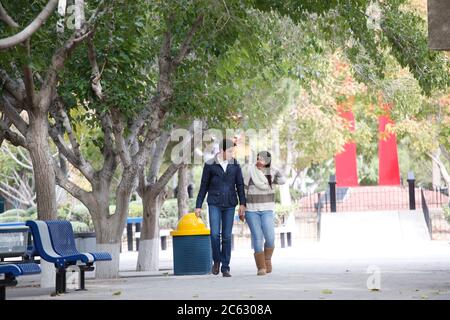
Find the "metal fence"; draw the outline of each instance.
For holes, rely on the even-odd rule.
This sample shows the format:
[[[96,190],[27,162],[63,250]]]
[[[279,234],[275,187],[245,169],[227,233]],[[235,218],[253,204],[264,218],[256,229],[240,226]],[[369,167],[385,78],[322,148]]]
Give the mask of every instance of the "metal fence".
[[[326,192],[308,194],[299,199],[299,210],[302,212],[317,212],[319,203],[321,203],[320,208],[321,212],[375,211],[420,209],[425,201],[427,208],[441,208],[449,203],[449,198],[444,189],[435,188],[431,189],[413,188],[398,186],[365,186],[363,187],[339,188],[335,188],[334,198],[333,195],[333,189],[329,188]]]

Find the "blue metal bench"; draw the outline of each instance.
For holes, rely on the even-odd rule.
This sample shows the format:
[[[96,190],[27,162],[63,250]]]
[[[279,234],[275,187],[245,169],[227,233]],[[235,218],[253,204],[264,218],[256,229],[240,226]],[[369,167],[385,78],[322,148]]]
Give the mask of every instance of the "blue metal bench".
[[[16,277],[24,275],[39,274],[41,271],[39,266],[35,263],[9,263],[5,264],[0,264],[0,274],[4,274],[4,279],[0,281],[0,300],[6,300],[6,287],[13,286],[17,285]]]
[[[0,263],[0,274],[2,278],[0,281],[0,300],[6,300],[6,287],[14,286],[17,285],[16,277],[24,275],[36,274],[40,273],[40,268],[36,263],[23,261],[26,254],[29,232],[29,228],[23,225],[15,224],[8,224],[0,226],[0,258],[2,261],[6,258],[20,257],[22,261],[16,262],[17,261],[11,262],[11,261]]]
[[[111,255],[105,252],[97,252],[81,253],[76,249],[75,240],[72,227],[69,221],[62,221],[57,220],[53,221],[27,221],[26,224],[31,230],[33,237],[34,247],[38,255],[44,260],[54,264],[57,270],[56,275],[56,293],[66,293],[66,268],[72,265],[77,265],[80,270],[80,290],[85,290],[85,271],[90,271],[94,270],[94,262],[99,261],[108,261],[112,260]]]

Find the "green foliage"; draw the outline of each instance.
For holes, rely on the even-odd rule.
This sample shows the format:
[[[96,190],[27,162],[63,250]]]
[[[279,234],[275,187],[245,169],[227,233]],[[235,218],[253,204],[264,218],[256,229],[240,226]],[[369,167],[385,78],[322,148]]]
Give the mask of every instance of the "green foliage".
[[[365,155],[360,155],[357,160],[358,170],[358,181],[359,185],[364,186],[377,185],[378,181],[378,156],[376,155],[369,157]]]
[[[82,204],[78,204],[74,206],[73,207],[71,211],[71,216],[74,220],[79,221],[83,221],[85,222],[89,220],[90,219],[89,210]]]
[[[287,219],[290,214],[294,214],[296,210],[298,210],[299,209],[298,204],[294,203],[290,205],[282,205],[276,202],[274,211],[275,215],[275,223],[277,226],[281,226]]]
[[[191,51],[173,76],[173,97],[169,103],[166,125],[180,124],[185,125],[195,118],[207,119],[209,126],[222,127],[258,128],[273,124],[282,128],[282,139],[293,143],[297,170],[326,162],[352,137],[364,155],[359,169],[364,183],[373,183],[375,175],[374,161],[377,145],[376,123],[379,110],[365,112],[381,90],[385,102],[395,104],[393,117],[397,124],[394,130],[403,143],[420,155],[436,148],[437,141],[447,145],[450,128],[448,119],[437,124],[429,120],[438,113],[433,103],[426,103],[422,94],[433,95],[438,89],[448,93],[450,79],[448,56],[427,49],[425,21],[413,12],[405,11],[401,6],[405,0],[383,0],[381,30],[368,28],[366,12],[369,0],[343,0],[321,1],[314,0],[196,1],[135,1],[117,0],[97,25],[94,40],[105,99],[99,102],[90,89],[91,67],[87,58],[87,46],[84,42],[73,53],[60,77],[58,93],[66,102],[76,135],[82,143],[82,152],[97,170],[104,160],[101,152],[104,136],[99,124],[98,114],[113,107],[119,109],[130,122],[157,94],[158,57],[165,32],[172,32],[172,54],[176,55],[192,25],[199,15],[204,15],[203,24],[194,37]],[[55,28],[57,16],[55,13],[32,38],[30,62],[26,57],[24,46],[18,46],[0,54],[0,65],[14,77],[21,77],[21,66],[29,61],[35,75],[43,76],[54,52],[72,32],[56,35]],[[351,77],[368,85],[370,90],[355,104],[358,127],[356,133],[349,133],[345,124],[337,117],[335,106],[357,92],[348,92],[342,83],[346,74],[334,76],[333,54],[351,65]],[[32,1],[18,0],[5,3],[5,9],[24,27],[37,15],[47,2],[43,0]],[[58,217],[92,225],[86,208],[59,208]],[[161,212],[162,225],[173,225],[177,212],[175,200],[167,200]],[[142,203],[131,202],[129,216],[142,216]],[[2,170],[13,168],[16,164],[2,154],[0,160]],[[99,0],[86,0],[88,17],[98,4]],[[0,34],[2,38],[18,31],[2,27]],[[280,147],[282,153],[287,154],[287,143]],[[411,74],[398,76],[403,69]]]
[[[447,221],[450,222],[450,207],[448,206],[444,206],[442,207],[444,215]]]
[[[427,26],[424,19],[414,12],[403,10],[399,6],[389,5],[389,1],[384,11],[385,16],[383,30],[392,47],[392,53],[398,61],[402,67],[407,67],[417,80],[425,95],[430,95],[434,89],[447,89],[450,85],[450,77],[449,70],[450,66],[449,59],[441,52],[432,51],[428,48],[427,37]]]
[[[302,195],[301,191],[293,188],[290,188],[289,190],[291,197],[292,201],[296,202],[297,201],[302,197]],[[278,201],[277,199],[276,202]]]
[[[97,54],[97,61],[102,72],[102,85],[103,93],[107,99],[107,104],[99,103],[94,97],[90,88],[91,67],[86,57],[87,47],[85,43],[77,48],[61,76],[65,79],[60,88],[61,94],[70,106],[70,101],[83,105],[88,111],[93,109],[101,112],[110,106],[118,107],[126,117],[132,117],[133,113],[140,110],[148,100],[148,96],[154,85],[156,75],[154,65],[158,47],[161,40],[157,32],[162,28],[156,13],[152,7],[154,3],[139,1],[132,2],[126,1],[115,1],[112,9],[99,21],[94,38],[94,43]],[[96,120],[91,113],[78,114],[77,120],[84,121],[92,126],[96,126]]]
[[[12,209],[10,210],[3,212],[5,213],[0,214],[0,223],[17,222],[22,222],[27,220],[28,214],[26,210],[18,209]]]
[[[68,220],[71,222],[75,232],[88,232],[93,230],[92,222],[90,217],[87,213],[87,209],[81,206],[77,206],[72,210],[68,207],[62,207],[58,208],[58,220]],[[19,222],[24,222],[28,220],[37,220],[37,209],[34,207],[26,210],[18,209],[13,209],[6,211],[0,215],[0,223]]]
[[[74,233],[78,233],[91,232],[94,230],[86,224],[86,223],[78,221],[70,221],[73,229]]]
[[[128,216],[131,217],[142,217],[143,213],[143,206],[141,201],[131,201],[129,205],[129,212]]]

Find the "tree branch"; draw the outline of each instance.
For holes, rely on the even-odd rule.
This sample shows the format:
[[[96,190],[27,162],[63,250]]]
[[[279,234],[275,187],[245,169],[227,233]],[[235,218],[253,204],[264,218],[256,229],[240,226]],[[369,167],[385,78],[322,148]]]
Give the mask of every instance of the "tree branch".
[[[164,102],[170,98],[172,94],[172,89],[170,83],[170,76],[173,70],[173,63],[171,55],[172,37],[171,31],[170,31],[173,18],[172,16],[168,22],[167,31],[165,32],[163,42],[160,49],[158,61],[159,69],[159,78],[157,86],[156,93],[147,105],[136,118],[136,119],[130,128],[130,136],[127,143],[131,144],[133,139],[138,135],[138,133],[150,115],[155,113],[155,110],[160,110]]]
[[[92,193],[84,190],[79,187],[74,183],[68,179],[68,178],[63,172],[59,166],[57,161],[53,158],[54,162],[55,173],[56,179],[56,183],[61,187],[71,194],[74,197],[78,199],[84,203],[85,204],[89,202],[91,197],[92,197]]]
[[[16,201],[22,204],[29,206],[30,204],[33,205],[33,204],[34,203],[29,201],[31,200],[24,197],[14,189],[2,182],[0,182],[0,190],[1,194],[10,200]]]
[[[4,121],[0,121],[0,130],[2,131],[4,138],[5,138],[11,143],[16,146],[21,146],[28,149],[28,145],[26,141],[23,137],[11,130],[9,125]]]
[[[101,75],[98,65],[96,57],[96,53],[94,44],[93,39],[93,33],[92,35],[88,37],[87,45],[88,49],[88,59],[90,63],[92,71],[91,72],[91,87],[93,91],[99,100],[102,100],[103,98],[102,86],[100,81]]]
[[[155,183],[158,177],[158,173],[159,173],[163,158],[164,158],[164,154],[170,140],[171,134],[169,131],[164,131],[161,135],[158,140],[151,160],[151,164],[147,181],[151,184]]]
[[[10,77],[9,76],[5,70],[1,69],[0,70],[0,79],[2,83],[2,88],[4,85],[4,87],[15,99],[21,103],[25,100],[26,95],[25,88],[18,83],[18,82],[14,80]]]
[[[191,43],[195,33],[203,22],[204,16],[200,15],[193,24],[189,32],[185,38],[182,44],[179,52],[177,56],[173,61],[174,65],[175,66],[179,65],[189,52]]]
[[[114,109],[112,112],[113,130],[115,141],[116,149],[124,167],[125,168],[130,167],[132,163],[132,160],[128,149],[125,142],[124,136],[124,132],[123,121],[119,111]]]
[[[26,177],[24,178],[18,175],[18,173],[13,169],[13,176],[8,176],[4,174],[0,175],[4,178],[3,180],[8,182],[12,179],[14,182],[12,186],[4,182],[1,182],[4,188],[21,199],[22,203],[26,203],[27,204],[32,203],[35,198],[34,192],[31,188],[26,181]]]
[[[439,168],[441,172],[442,176],[445,181],[447,185],[447,187],[450,187],[450,175],[447,169],[444,164],[440,159],[441,158],[437,157],[431,153],[428,153],[428,156],[434,161],[435,161]]]
[[[0,119],[0,122],[2,122],[4,127],[8,128],[9,129],[12,124],[12,123],[8,118],[3,115],[2,114],[2,119]],[[5,138],[5,134],[2,129],[1,131],[0,129],[0,145],[1,147]]]
[[[153,141],[159,134],[159,126],[166,112],[165,107],[172,96],[173,90],[171,82],[171,77],[175,69],[182,61],[188,53],[193,37],[202,23],[204,18],[201,14],[195,21],[183,42],[180,50],[176,58],[174,60],[171,55],[172,39],[171,29],[173,17],[169,18],[166,33],[165,31],[163,42],[160,50],[158,62],[159,66],[159,77],[156,94],[142,111],[130,128],[131,134],[130,139],[135,137],[146,121],[153,111],[153,121],[150,121],[150,129],[147,134],[144,144],[147,145]]]
[[[8,14],[0,2],[0,20],[4,21],[7,25],[14,28],[18,28],[19,26]]]
[[[80,147],[80,146],[74,133],[69,119],[66,112],[62,106],[59,106],[59,113],[61,117],[63,127],[69,138],[72,150],[80,165],[84,166],[88,166],[88,164],[85,160],[81,152]],[[94,171],[92,170],[88,168],[89,170]]]
[[[49,128],[49,133],[52,139],[57,147],[59,152],[64,155],[69,162],[82,173],[85,178],[91,183],[94,183],[95,178],[94,177],[94,170],[90,164],[84,160],[81,154],[80,155],[72,149],[69,149],[66,145],[64,140],[61,135],[58,131],[54,125]]]
[[[53,12],[58,4],[58,0],[50,0],[38,16],[24,29],[20,32],[14,35],[0,40],[0,50],[9,48],[23,42],[32,36],[42,25],[49,17]]]
[[[109,153],[109,152],[113,154],[115,153],[114,148],[114,143],[113,126],[111,116],[108,111],[103,113],[97,113],[101,123],[102,128],[104,135],[104,148],[103,153]]]
[[[56,146],[59,152],[64,155],[69,162],[76,165],[78,161],[78,160],[72,150],[67,147],[64,140],[62,136],[55,126],[50,126],[49,130],[49,134]]]
[[[442,153],[447,160],[448,161],[450,161],[450,155],[448,151],[447,151],[441,144],[440,147],[439,147]]]
[[[24,76],[25,92],[26,90],[27,105],[31,107],[30,108],[34,105],[35,99],[35,87],[33,78],[33,74],[29,63],[25,63],[23,68]],[[30,41],[28,38],[26,42],[26,47],[27,53],[29,60],[31,60],[31,56]]]
[[[63,69],[66,60],[71,53],[75,48],[80,43],[89,36],[92,31],[93,30],[86,32],[80,36],[73,36],[60,48],[56,52],[53,56],[51,64],[49,68],[45,79],[39,95],[39,99],[40,103],[38,107],[41,112],[46,112],[48,108],[48,103],[44,103],[50,101],[51,101],[56,84],[58,72]]]
[[[15,107],[13,107],[8,99],[4,96],[5,97],[0,97],[0,110],[4,112],[4,113],[10,120],[23,136],[26,136],[28,128],[28,124],[25,121],[20,115],[17,111]]]
[[[158,195],[164,188],[173,176],[177,171],[183,164],[182,163],[178,164],[171,163],[171,164],[165,171],[155,184],[149,186],[152,186],[152,193],[153,191],[155,195]]]
[[[31,171],[33,170],[33,167],[23,162],[16,157],[12,151],[11,153],[11,151],[7,145],[5,145],[1,147],[1,150],[5,152],[18,164],[22,167]]]
[[[110,113],[108,111],[103,113],[97,113],[101,123],[102,129],[104,136],[104,143],[101,151],[103,155],[104,159],[103,166],[99,174],[108,176],[113,175],[115,170],[117,166],[117,155],[116,151],[114,147],[114,143],[113,126]]]
[[[30,168],[31,168],[31,171],[33,166],[31,159],[30,158],[30,157],[25,155],[22,150],[24,149],[21,148],[17,148],[18,153],[19,153],[23,160],[27,162],[25,165]]]

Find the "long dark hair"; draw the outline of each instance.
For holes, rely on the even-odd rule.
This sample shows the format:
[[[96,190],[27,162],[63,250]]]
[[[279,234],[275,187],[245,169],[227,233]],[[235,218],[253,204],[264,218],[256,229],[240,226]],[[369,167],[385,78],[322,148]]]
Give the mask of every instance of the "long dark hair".
[[[266,179],[267,178],[270,188],[272,189],[272,176],[270,173],[271,161],[271,154],[267,151],[261,151],[257,154],[257,158],[262,158],[266,164],[265,163],[264,168],[268,168],[268,172],[269,174],[265,174]]]

